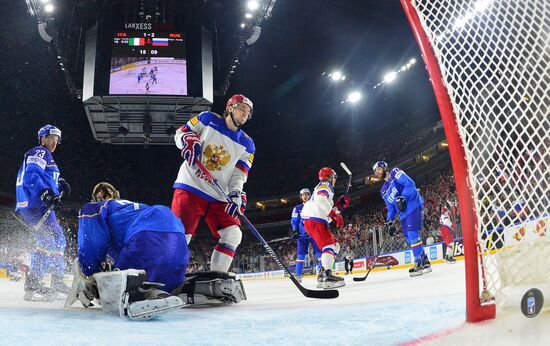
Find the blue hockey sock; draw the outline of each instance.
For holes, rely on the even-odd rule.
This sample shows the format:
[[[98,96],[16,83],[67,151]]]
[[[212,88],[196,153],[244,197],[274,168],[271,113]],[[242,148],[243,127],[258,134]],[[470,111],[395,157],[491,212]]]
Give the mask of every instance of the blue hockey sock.
[[[303,270],[305,259],[305,255],[297,255],[296,264],[296,275],[301,276],[303,272]]]
[[[415,263],[418,262],[422,260],[424,256],[424,246],[423,248],[422,240],[419,235],[419,232],[415,231],[410,231],[408,232],[407,233],[407,237],[412,250],[415,261]]]

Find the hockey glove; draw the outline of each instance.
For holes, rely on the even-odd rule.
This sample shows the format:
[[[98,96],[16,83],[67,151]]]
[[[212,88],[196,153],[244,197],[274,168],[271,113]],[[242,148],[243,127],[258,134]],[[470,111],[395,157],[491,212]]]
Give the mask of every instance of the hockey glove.
[[[199,136],[193,132],[190,131],[185,133],[182,137],[182,143],[183,145],[181,154],[182,158],[188,162],[189,166],[193,166],[196,161],[200,158],[202,152],[202,148],[200,140],[201,140]]]
[[[396,236],[395,235],[397,230],[394,224],[394,223],[393,219],[392,221],[387,221],[385,225],[386,230],[388,233],[390,237]]]
[[[398,209],[400,212],[404,212],[406,209],[406,201],[404,197],[400,196],[396,197],[396,205]]]
[[[343,195],[339,197],[335,205],[340,211],[342,211],[348,207],[350,202],[350,198],[349,195]]]
[[[298,230],[291,229],[290,231],[290,235],[292,239],[298,239],[299,235],[299,234]]]
[[[71,193],[71,188],[69,184],[67,183],[65,179],[61,178],[59,178],[58,183],[59,191],[63,193],[63,198],[68,198]]]
[[[52,208],[57,208],[61,206],[61,200],[60,202],[59,196],[56,196],[51,189],[47,188],[42,191],[41,196],[41,200],[44,206],[49,209]]]
[[[238,218],[239,215],[243,215],[246,208],[247,200],[246,193],[238,190],[232,190],[228,195],[232,202],[227,204],[225,208],[226,213],[234,218]]]
[[[338,210],[334,209],[333,208],[329,214],[330,219],[333,221],[334,221],[336,227],[339,228],[343,227],[344,223],[344,222],[343,218]]]

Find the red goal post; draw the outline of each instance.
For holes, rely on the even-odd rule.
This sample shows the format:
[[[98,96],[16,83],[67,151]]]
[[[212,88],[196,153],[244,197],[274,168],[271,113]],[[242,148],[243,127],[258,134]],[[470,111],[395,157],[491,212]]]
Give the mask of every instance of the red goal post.
[[[400,0],[419,46],[432,83],[448,142],[459,202],[463,233],[466,279],[466,321],[473,322],[494,318],[497,305],[492,301],[481,302],[481,287],[487,285],[488,293],[499,302],[499,296],[508,286],[518,284],[549,284],[547,260],[528,273],[532,260],[518,255],[521,246],[535,249],[547,259],[550,254],[549,214],[550,178],[548,173],[550,158],[550,123],[548,109],[550,105],[550,69],[549,40],[550,4],[544,0]],[[524,228],[518,237],[510,235],[515,227]],[[533,229],[525,236],[526,225]],[[481,266],[485,269],[482,277]]]

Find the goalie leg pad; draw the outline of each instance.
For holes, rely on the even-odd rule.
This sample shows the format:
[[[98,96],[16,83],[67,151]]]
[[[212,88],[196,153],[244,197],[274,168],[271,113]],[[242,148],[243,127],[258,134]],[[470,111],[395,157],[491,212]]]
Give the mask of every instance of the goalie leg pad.
[[[189,304],[201,305],[202,304],[226,304],[237,303],[247,299],[243,284],[241,280],[236,280],[235,276],[227,273],[210,271],[212,272],[201,272],[192,274],[187,278],[185,283],[171,293],[177,295]]]
[[[104,311],[116,314],[122,317],[127,315],[131,320],[148,320],[172,310],[181,308],[183,304],[182,300],[159,289],[163,284],[150,282],[146,282],[146,272],[143,270],[127,269],[127,270],[97,273],[94,276],[97,282],[99,291],[99,300]]]
[[[130,300],[130,296],[129,291],[132,291],[145,281],[146,275],[144,270],[127,269],[118,271],[104,272],[93,274],[98,286],[99,294],[99,298],[103,310],[114,314],[118,314],[121,316],[126,316],[126,311],[125,310]]]

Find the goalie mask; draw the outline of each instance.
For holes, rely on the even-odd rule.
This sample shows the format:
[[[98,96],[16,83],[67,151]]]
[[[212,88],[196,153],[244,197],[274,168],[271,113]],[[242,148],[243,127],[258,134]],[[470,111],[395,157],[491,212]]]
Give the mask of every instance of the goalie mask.
[[[119,199],[120,197],[119,191],[115,189],[113,185],[109,183],[105,182],[99,182],[94,188],[92,194],[92,202],[96,202],[108,200],[113,199]]]

